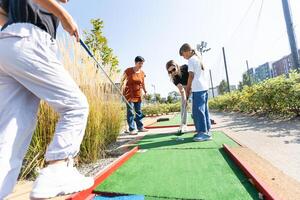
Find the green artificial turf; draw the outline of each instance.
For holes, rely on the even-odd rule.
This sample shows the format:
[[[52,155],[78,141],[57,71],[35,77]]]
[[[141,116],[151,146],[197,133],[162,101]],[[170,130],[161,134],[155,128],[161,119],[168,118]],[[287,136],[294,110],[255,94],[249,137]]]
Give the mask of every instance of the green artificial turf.
[[[181,118],[180,114],[176,114],[174,117],[170,117],[170,120],[166,121],[158,122],[150,126],[167,126],[180,125],[181,123]],[[189,115],[188,113],[187,123],[190,124],[194,124],[193,120],[190,113]]]
[[[176,149],[195,149],[199,148],[200,149],[217,148],[221,148],[223,144],[226,144],[230,146],[239,146],[234,141],[221,132],[212,132],[213,136],[213,140],[204,142],[194,142],[193,139],[193,135],[196,133],[187,133],[179,137],[185,139],[182,141],[176,141],[177,136],[170,134],[161,134],[149,135],[145,136],[142,140],[138,142],[139,149],[171,149],[169,148]]]
[[[137,153],[129,160],[95,189],[95,192],[102,192],[128,194],[145,195],[146,200],[159,199],[209,199],[213,200],[220,199],[241,200],[258,199],[257,192],[240,170],[233,163],[221,147],[224,142],[232,146],[238,146],[232,140],[220,132],[213,133],[213,141],[203,142],[191,142],[192,133],[184,135],[185,141],[175,141],[171,135],[147,135],[139,144],[143,151]]]
[[[99,192],[109,192],[129,194],[136,194],[145,195],[146,199],[154,196],[161,197],[189,199],[227,199],[234,200],[238,199],[242,200],[253,199],[257,199],[257,193],[255,189],[247,180],[247,179],[229,159],[221,149],[210,149],[174,150],[169,150],[157,150],[159,151],[150,150],[143,153],[138,153],[133,157],[99,186],[95,190]]]

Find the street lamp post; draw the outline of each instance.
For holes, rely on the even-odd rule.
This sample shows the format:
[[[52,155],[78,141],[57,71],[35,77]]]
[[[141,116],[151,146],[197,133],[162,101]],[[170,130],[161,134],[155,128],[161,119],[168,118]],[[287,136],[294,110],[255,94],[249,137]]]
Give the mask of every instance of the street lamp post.
[[[203,41],[202,40],[200,44],[197,44],[197,51],[199,51],[202,57],[202,54],[211,50],[211,48],[207,48],[207,42]],[[212,87],[212,94],[214,98],[214,91],[212,78],[211,74],[211,70],[209,70],[211,83]]]
[[[154,84],[150,85],[153,87],[154,91],[154,95],[155,103],[157,102],[156,95],[155,85]]]
[[[197,49],[200,53],[201,55],[206,52],[210,50],[211,50],[211,48],[207,48],[207,42],[203,41],[202,40],[200,44],[197,44]]]

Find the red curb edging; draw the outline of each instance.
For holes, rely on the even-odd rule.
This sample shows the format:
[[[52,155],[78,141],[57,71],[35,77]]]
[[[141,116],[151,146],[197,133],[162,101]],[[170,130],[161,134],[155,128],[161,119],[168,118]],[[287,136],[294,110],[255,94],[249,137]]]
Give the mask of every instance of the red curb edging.
[[[169,128],[180,127],[180,125],[168,125],[164,126],[145,126],[146,129],[150,129],[165,128]],[[186,126],[194,126],[194,124],[189,124]]]
[[[66,200],[90,200],[93,196],[94,198],[93,190],[101,183],[110,175],[115,171],[130,158],[138,151],[138,147],[134,147],[133,149],[128,152],[124,154],[110,165],[106,168],[98,175],[96,176],[94,184],[91,188],[88,189],[75,194],[67,198]]]
[[[240,160],[239,159],[230,149],[226,144],[223,144],[223,148],[224,148],[226,153],[232,158],[235,163],[246,175],[251,180],[250,182],[255,186],[258,191],[264,195],[264,200],[281,200],[277,195],[273,193],[270,189],[250,168],[246,163]]]

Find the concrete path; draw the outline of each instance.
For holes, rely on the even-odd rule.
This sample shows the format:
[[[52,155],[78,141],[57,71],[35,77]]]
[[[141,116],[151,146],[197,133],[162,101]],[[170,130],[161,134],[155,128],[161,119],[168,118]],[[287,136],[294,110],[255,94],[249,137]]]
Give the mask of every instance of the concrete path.
[[[273,165],[284,172],[284,173],[300,182],[300,120],[299,118],[291,120],[271,120],[264,117],[250,116],[237,113],[211,113],[212,118],[216,120],[217,124],[212,127],[216,130],[222,130],[242,144],[249,148],[268,161]]]

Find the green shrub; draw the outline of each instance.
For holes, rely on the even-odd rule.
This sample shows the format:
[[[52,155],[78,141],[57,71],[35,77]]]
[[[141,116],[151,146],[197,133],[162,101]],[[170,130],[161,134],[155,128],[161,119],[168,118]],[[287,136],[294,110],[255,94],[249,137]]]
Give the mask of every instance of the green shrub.
[[[249,86],[244,87],[242,91],[237,91],[220,96],[213,99],[209,100],[209,105],[211,109],[223,111],[234,111],[250,113],[254,112],[272,115],[289,116],[300,116],[300,74],[295,72],[291,72],[288,78],[281,76],[266,80],[262,82],[249,87]]]
[[[165,114],[173,112],[180,112],[181,106],[180,102],[176,102],[178,103],[166,104],[152,104],[146,105],[142,107],[143,114],[148,115],[158,115]]]

